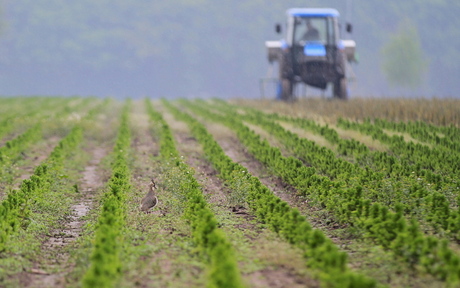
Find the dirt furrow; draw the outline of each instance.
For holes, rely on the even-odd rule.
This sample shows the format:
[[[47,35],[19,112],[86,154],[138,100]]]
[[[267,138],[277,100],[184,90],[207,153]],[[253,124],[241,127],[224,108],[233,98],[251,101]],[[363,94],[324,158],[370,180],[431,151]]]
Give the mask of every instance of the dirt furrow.
[[[94,192],[103,185],[103,177],[99,171],[98,166],[102,158],[108,154],[108,147],[95,147],[93,142],[93,147],[87,147],[86,150],[91,150],[91,159],[83,171],[80,185],[77,184],[79,196],[71,207],[70,213],[61,224],[59,228],[52,230],[42,245],[41,252],[42,261],[38,262],[34,262],[34,268],[31,269],[24,287],[65,287],[66,282],[65,277],[72,269],[74,264],[68,263],[69,257],[69,246],[81,235],[82,227],[86,221],[85,217],[93,205],[94,199]]]
[[[75,255],[81,252],[88,253],[81,245],[80,241],[85,233],[85,225],[90,219],[89,215],[94,211],[100,191],[104,186],[110,172],[102,161],[108,154],[113,145],[112,141],[114,137],[116,122],[118,118],[115,113],[100,113],[92,123],[85,120],[79,124],[84,128],[84,140],[80,148],[70,158],[65,160],[62,177],[59,181],[59,189],[53,193],[56,203],[52,200],[46,200],[52,205],[60,207],[54,216],[56,224],[50,224],[54,228],[47,228],[45,236],[42,232],[37,235],[41,242],[38,252],[23,273],[19,275],[21,287],[66,287],[81,279],[77,279],[72,275],[75,269],[82,269],[86,264],[75,258]],[[116,111],[117,107],[113,106],[111,111]]]

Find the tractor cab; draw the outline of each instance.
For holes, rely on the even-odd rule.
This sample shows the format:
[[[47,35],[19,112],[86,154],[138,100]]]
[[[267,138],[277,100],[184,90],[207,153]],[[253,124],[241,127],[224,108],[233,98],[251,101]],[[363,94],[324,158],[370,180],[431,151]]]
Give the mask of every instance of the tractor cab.
[[[325,57],[327,55],[326,48],[336,45],[338,39],[336,39],[336,23],[335,18],[315,15],[315,16],[302,14],[298,15],[295,15],[287,22],[293,26],[287,29],[293,31],[289,35],[291,39],[288,39],[292,46],[301,48],[306,56],[321,56]]]

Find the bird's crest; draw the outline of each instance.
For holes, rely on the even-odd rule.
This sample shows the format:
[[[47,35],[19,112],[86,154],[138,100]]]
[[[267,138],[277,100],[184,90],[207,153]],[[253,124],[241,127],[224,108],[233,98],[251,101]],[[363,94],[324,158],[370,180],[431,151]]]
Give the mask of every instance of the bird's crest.
[[[151,182],[150,185],[149,185],[152,190],[155,190],[156,189],[156,185],[153,178],[151,178]]]

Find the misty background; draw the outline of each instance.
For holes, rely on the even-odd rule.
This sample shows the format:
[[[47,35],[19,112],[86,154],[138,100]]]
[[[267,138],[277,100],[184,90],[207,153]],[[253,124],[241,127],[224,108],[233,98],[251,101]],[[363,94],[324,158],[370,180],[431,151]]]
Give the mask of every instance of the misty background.
[[[340,11],[342,24],[349,20],[353,25],[353,33],[344,37],[356,41],[360,64],[354,65],[357,81],[351,84],[351,97],[413,96],[430,97],[460,97],[460,1],[446,0],[371,1],[361,0],[283,1],[185,0],[163,1],[127,0],[2,0],[0,5],[0,95],[64,95],[131,97],[238,97],[259,98],[259,78],[266,77],[269,67],[264,44],[265,40],[278,40],[283,37],[273,31],[275,23],[285,23],[285,9],[296,7],[331,7]]]

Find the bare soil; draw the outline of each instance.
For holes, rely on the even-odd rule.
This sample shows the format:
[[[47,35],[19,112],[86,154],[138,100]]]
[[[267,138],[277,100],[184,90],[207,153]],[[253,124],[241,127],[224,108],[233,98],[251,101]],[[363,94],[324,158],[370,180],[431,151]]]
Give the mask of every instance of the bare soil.
[[[85,138],[80,151],[76,151],[74,155],[67,164],[68,174],[75,174],[74,178],[70,177],[70,185],[74,182],[74,193],[65,195],[71,197],[73,201],[65,215],[61,216],[59,225],[44,236],[40,251],[32,261],[32,267],[17,276],[22,287],[66,287],[69,283],[69,277],[76,265],[71,257],[75,250],[81,248],[75,242],[82,234],[84,224],[90,219],[86,216],[96,205],[97,198],[107,179],[109,171],[103,167],[102,159],[109,153],[112,146],[112,140],[114,136],[113,121],[117,121],[116,113],[110,114],[103,113],[97,116],[95,123],[91,123],[91,127],[85,127]],[[52,149],[47,148],[51,150],[47,154],[37,151],[38,156],[36,160],[50,153]],[[49,137],[57,144],[60,138],[50,135]]]
[[[68,263],[69,255],[68,246],[80,236],[85,221],[85,217],[93,205],[95,191],[103,185],[103,178],[98,168],[100,161],[108,153],[108,147],[98,147],[93,144],[85,149],[90,151],[92,158],[82,172],[82,178],[79,187],[80,196],[71,207],[71,213],[60,226],[58,229],[53,230],[43,243],[41,250],[41,261],[33,264],[34,268],[29,271],[22,274],[21,281],[24,287],[65,287],[66,281],[64,276],[72,270],[74,263]]]

